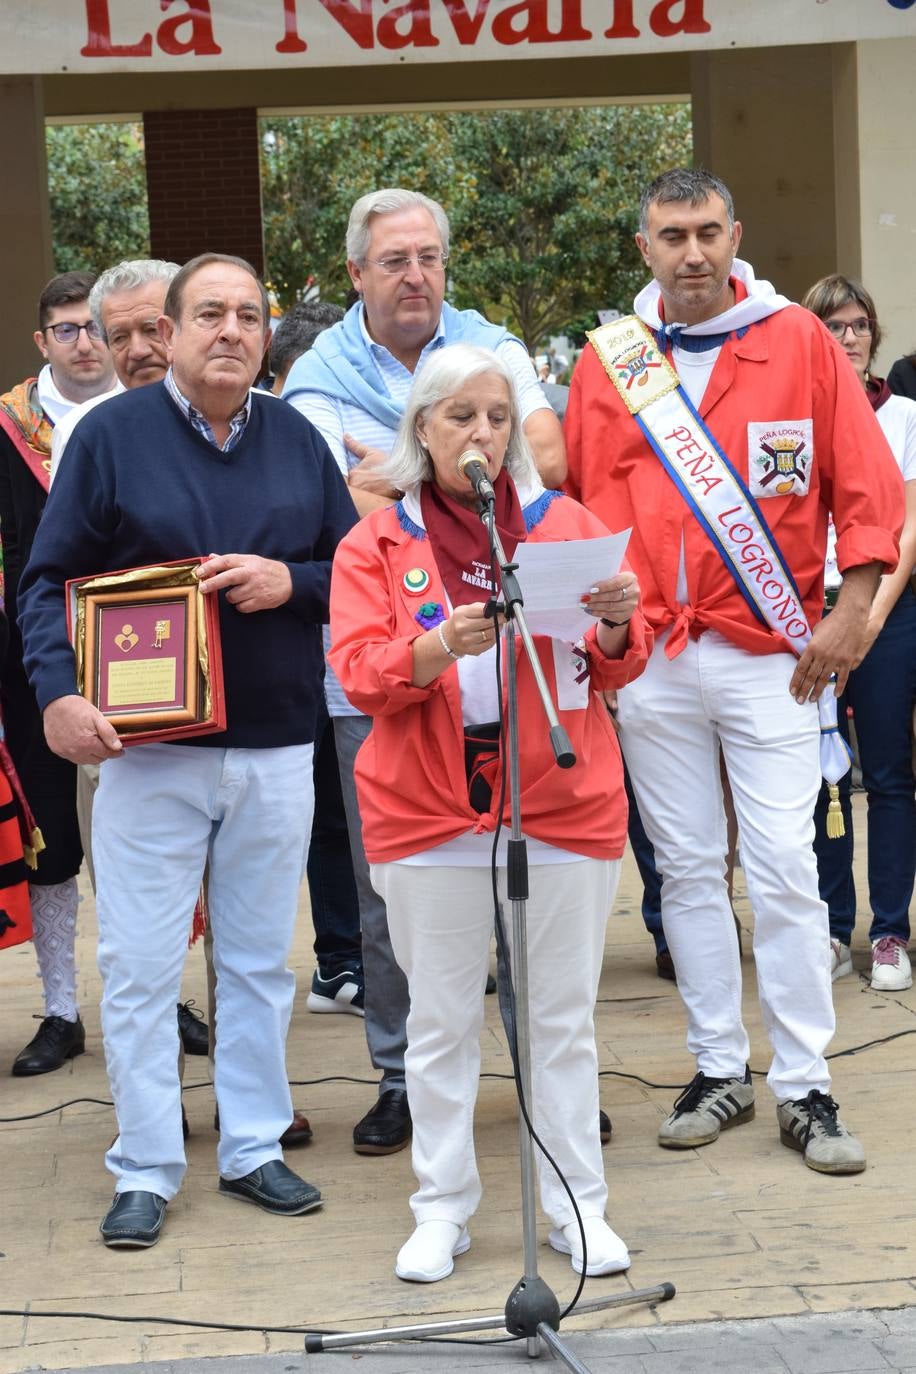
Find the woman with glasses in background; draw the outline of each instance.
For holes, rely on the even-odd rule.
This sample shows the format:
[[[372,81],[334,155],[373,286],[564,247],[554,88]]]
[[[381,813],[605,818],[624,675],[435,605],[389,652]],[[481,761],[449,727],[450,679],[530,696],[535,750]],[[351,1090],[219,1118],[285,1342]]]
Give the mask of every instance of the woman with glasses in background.
[[[838,713],[843,727],[847,705],[852,707],[868,807],[868,881],[872,918],[870,937],[872,946],[871,987],[887,991],[909,988],[913,979],[907,949],[910,931],[909,912],[916,867],[916,810],[911,737],[916,687],[916,402],[891,393],[885,381],[869,371],[882,338],[874,301],[860,283],[840,275],[830,275],[810,287],[801,304],[818,316],[838,341],[864,387],[904,478],[906,511],[897,570],[881,579],[868,620],[865,657],[851,674]],[[823,787],[815,814],[820,893],[829,908],[833,979],[852,971],[850,944],[856,914],[849,773],[840,787],[846,834],[842,841],[826,835],[827,793]],[[834,604],[841,579],[835,559],[836,537],[831,522],[824,594],[828,610]]]

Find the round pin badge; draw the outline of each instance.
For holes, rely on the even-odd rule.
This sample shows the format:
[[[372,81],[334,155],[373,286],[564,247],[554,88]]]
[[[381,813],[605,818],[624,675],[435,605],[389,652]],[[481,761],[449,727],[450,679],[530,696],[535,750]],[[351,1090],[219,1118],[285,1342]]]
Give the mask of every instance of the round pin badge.
[[[427,590],[430,584],[430,575],[423,568],[413,568],[404,575],[403,584],[406,591],[412,595],[421,595]]]

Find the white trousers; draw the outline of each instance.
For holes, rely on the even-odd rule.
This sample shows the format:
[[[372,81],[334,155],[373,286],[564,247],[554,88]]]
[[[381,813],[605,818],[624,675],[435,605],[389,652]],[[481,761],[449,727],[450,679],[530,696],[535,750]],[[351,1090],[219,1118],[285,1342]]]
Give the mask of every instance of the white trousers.
[[[410,987],[410,1011],[407,1021],[406,1082],[413,1123],[412,1162],[419,1188],[410,1201],[417,1223],[445,1219],[463,1226],[477,1208],[482,1189],[475,1159],[473,1121],[480,1071],[480,1035],[484,1019],[484,991],[494,921],[490,869],[479,867],[429,867],[392,863],[371,866],[372,883],[386,903],[392,946]],[[531,866],[527,921],[533,1110],[535,1127],[565,1175],[583,1215],[603,1215],[608,1200],[598,1128],[598,1088],[594,1009],[603,956],[606,923],[619,878],[619,861],[589,861]],[[551,1168],[536,1149],[542,1208],[556,1226],[573,1220],[573,1208]],[[499,887],[511,943],[511,909],[505,894],[505,870],[500,870]]]
[[[220,1118],[218,1161],[220,1175],[235,1179],[282,1155],[278,1140],[293,1116],[285,1063],[285,1044],[296,984],[287,964],[313,810],[312,745],[256,750],[145,744],[103,764],[93,817],[104,1045],[120,1133],[105,1158],[119,1192],[145,1189],[169,1199],[176,1194],[185,1172],[175,1011],[194,908],[206,862],[210,862],[208,898],[217,982],[215,1089]]]
[[[791,654],[751,655],[714,632],[705,632],[672,661],[664,656],[665,636],[654,648],[645,674],[618,694],[620,739],[642,818],[662,876],[662,917],[688,1019],[688,1046],[701,1072],[714,1077],[743,1076],[750,1045],[742,1020],[740,955],[725,880],[726,831],[719,767],[719,748],[723,751],[738,820],[741,861],[755,918],[754,949],[763,1022],[775,1052],[767,1080],[778,1101],[801,1098],[812,1089],[828,1092],[830,1081],[824,1054],[835,1030],[830,978],[828,913],[818,894],[813,815],[820,784],[818,715],[815,704],[798,705],[787,690],[796,662]]]

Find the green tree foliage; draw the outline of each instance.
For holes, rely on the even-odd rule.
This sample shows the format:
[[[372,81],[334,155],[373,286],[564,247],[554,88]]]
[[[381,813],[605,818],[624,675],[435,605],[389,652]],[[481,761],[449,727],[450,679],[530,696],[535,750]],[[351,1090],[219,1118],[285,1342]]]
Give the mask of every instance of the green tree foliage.
[[[344,241],[349,208],[358,196],[384,185],[403,185],[423,191],[444,203],[454,228],[448,290],[456,306],[477,308],[519,334],[533,353],[553,335],[592,327],[597,308],[627,308],[646,274],[633,242],[640,187],[660,169],[690,160],[690,117],[685,105],[654,105],[264,119],[261,123],[262,188],[267,274],[284,307],[314,286],[325,299],[343,302],[348,290]],[[125,257],[148,256],[150,246],[141,125],[124,123],[48,127],[47,141],[56,270],[101,270]]]
[[[350,207],[359,196],[385,185],[406,185],[446,203],[463,178],[448,150],[448,117],[434,114],[276,118],[262,120],[262,193],[267,274],[282,306],[290,304],[313,282],[325,299],[343,302],[351,285],[345,269],[345,233]]]
[[[279,118],[262,121],[262,180],[268,274],[282,305],[293,301],[310,285],[325,298],[343,302],[350,284],[344,266],[344,237],[349,208],[359,195],[388,184],[419,189],[443,202],[454,228],[448,294],[458,307],[476,307],[520,334],[532,353],[553,334],[590,328],[600,307],[627,308],[646,274],[633,241],[639,190],[662,168],[691,160],[691,133],[688,107],[672,104],[466,113]]]
[[[46,138],[54,260],[57,271],[84,270],[99,272],[125,258],[149,257],[149,230],[142,125],[130,123],[102,123],[85,125],[48,126]]]
[[[646,270],[634,242],[641,187],[661,169],[691,160],[690,112],[680,105],[500,111],[453,119],[452,152],[460,164],[474,169],[474,174],[452,198],[454,296],[456,305],[482,307],[491,317],[505,319],[533,352],[549,338],[593,321],[598,308],[629,309],[634,293],[646,279]]]

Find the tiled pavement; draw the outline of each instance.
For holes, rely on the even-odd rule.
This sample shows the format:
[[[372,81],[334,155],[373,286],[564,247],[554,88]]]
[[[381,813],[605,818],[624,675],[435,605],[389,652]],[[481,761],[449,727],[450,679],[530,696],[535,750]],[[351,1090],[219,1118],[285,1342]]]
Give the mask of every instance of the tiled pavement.
[[[446,1283],[405,1286],[391,1273],[394,1253],[411,1228],[407,1200],[412,1184],[408,1155],[363,1159],[350,1150],[351,1127],[373,1100],[372,1075],[357,1017],[308,1015],[302,993],[294,1015],[288,1059],[296,1103],[312,1118],[316,1141],[288,1161],[323,1188],[326,1206],[302,1218],[275,1218],[216,1194],[212,1091],[203,1060],[190,1059],[186,1105],[191,1125],[188,1178],[169,1212],[164,1238],[152,1252],[105,1251],[96,1230],[112,1191],[101,1157],[115,1130],[111,1108],[84,1102],[35,1119],[0,1123],[0,1307],[29,1314],[0,1318],[0,1374],[36,1368],[81,1370],[163,1361],[185,1374],[293,1374],[297,1371],[352,1369],[364,1374],[512,1368],[527,1360],[523,1348],[399,1346],[303,1355],[302,1336],[263,1329],[288,1325],[348,1328],[459,1318],[500,1309],[519,1275],[517,1144],[511,1085],[499,1076],[483,1079],[478,1114],[478,1146],[486,1196],[472,1228],[473,1247]],[[741,1370],[836,1374],[849,1370],[916,1370],[916,1155],[914,1151],[916,992],[875,994],[858,974],[835,985],[838,1027],[834,1050],[885,1041],[833,1063],[835,1097],[869,1149],[868,1172],[848,1179],[815,1175],[779,1143],[773,1106],[761,1082],[756,1120],[701,1151],[665,1152],[655,1146],[656,1125],[691,1072],[677,990],[656,978],[650,944],[639,921],[636,871],[628,858],[609,940],[597,1018],[603,1079],[601,1100],[614,1121],[614,1140],[606,1152],[612,1224],[628,1240],[635,1262],[627,1275],[588,1282],[587,1297],[670,1281],[678,1288],[673,1302],[569,1317],[563,1337],[596,1374]],[[26,1116],[77,1097],[108,1097],[98,1024],[92,900],[88,892],[81,912],[80,977],[89,1052],[59,1072],[31,1081],[0,1077],[0,1117]],[[30,1034],[40,998],[28,947],[3,954],[0,964],[0,1063],[7,1064]],[[768,1062],[749,958],[745,953],[746,1011],[756,1069]],[[502,1076],[509,1068],[494,1005],[488,1007],[483,1070]],[[568,1263],[541,1244],[541,1273],[565,1303],[575,1287]],[[304,990],[311,973],[309,921],[304,909],[294,960]],[[237,1323],[253,1331],[214,1332],[153,1322],[155,1316]],[[191,952],[184,995],[205,1002],[202,955]],[[135,1325],[51,1314],[60,1312],[138,1316]],[[853,951],[859,970],[867,960],[862,930]],[[752,925],[746,901],[739,900],[742,924]],[[341,1074],[370,1083],[327,1080]]]

